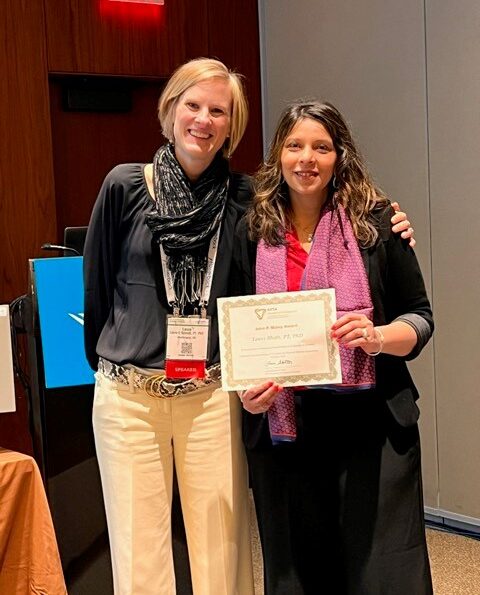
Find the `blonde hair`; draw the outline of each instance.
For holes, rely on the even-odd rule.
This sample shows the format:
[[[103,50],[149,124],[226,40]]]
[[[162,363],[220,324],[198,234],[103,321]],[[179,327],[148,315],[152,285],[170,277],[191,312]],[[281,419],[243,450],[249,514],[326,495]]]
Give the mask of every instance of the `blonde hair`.
[[[168,81],[160,97],[158,105],[158,116],[162,129],[162,133],[168,140],[173,141],[173,133],[176,107],[179,99],[184,92],[191,87],[203,81],[215,78],[219,78],[229,82],[232,95],[232,107],[230,117],[230,132],[222,151],[226,157],[230,157],[235,150],[244,134],[248,119],[248,105],[242,81],[242,75],[229,70],[223,63],[214,59],[198,58],[188,62],[177,68]]]
[[[251,238],[255,240],[264,239],[267,244],[274,245],[284,244],[284,231],[292,227],[289,190],[282,176],[281,161],[282,150],[288,136],[295,125],[303,119],[311,119],[320,123],[324,126],[332,138],[337,156],[332,180],[329,185],[329,195],[335,194],[339,204],[343,206],[351,222],[355,236],[362,246],[368,247],[374,244],[379,234],[371,218],[372,211],[377,205],[388,203],[385,195],[374,183],[355,143],[347,123],[340,113],[332,104],[315,101],[301,101],[290,104],[282,114],[265,161],[254,178],[255,194],[253,204],[247,215],[247,220]]]

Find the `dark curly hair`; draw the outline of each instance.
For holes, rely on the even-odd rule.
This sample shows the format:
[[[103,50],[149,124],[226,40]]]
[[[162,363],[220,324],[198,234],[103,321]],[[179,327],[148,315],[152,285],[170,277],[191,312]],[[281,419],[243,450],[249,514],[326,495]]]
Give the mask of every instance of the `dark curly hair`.
[[[374,184],[363,159],[353,140],[351,132],[343,116],[331,103],[314,101],[300,101],[290,104],[282,113],[265,161],[254,178],[254,186],[255,194],[253,204],[246,216],[251,238],[257,241],[262,238],[267,244],[277,245],[284,243],[285,230],[292,227],[290,206],[289,189],[282,176],[281,165],[281,157],[285,142],[293,127],[300,121],[307,118],[313,119],[323,125],[332,138],[337,157],[334,169],[335,189],[332,178],[329,184],[330,197],[335,193],[336,201],[343,206],[351,222],[355,235],[362,246],[369,247],[375,243],[378,233],[369,216],[375,207],[388,202],[382,191]]]

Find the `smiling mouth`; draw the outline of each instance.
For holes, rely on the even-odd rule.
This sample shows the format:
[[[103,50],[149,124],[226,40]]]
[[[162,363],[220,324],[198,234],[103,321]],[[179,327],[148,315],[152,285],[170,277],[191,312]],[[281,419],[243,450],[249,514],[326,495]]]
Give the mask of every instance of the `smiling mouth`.
[[[318,177],[318,173],[314,171],[295,171],[294,174],[301,179],[306,180]]]
[[[212,134],[206,133],[200,131],[189,129],[188,131],[190,135],[197,139],[206,140],[210,139],[213,135]]]

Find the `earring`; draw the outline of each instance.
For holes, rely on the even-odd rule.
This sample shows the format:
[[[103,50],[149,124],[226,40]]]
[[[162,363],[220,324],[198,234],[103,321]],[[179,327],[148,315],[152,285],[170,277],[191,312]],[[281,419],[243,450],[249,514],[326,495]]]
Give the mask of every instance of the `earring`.
[[[338,190],[339,187],[338,182],[336,176],[336,174],[334,174],[332,180],[332,188],[333,186],[334,190]]]

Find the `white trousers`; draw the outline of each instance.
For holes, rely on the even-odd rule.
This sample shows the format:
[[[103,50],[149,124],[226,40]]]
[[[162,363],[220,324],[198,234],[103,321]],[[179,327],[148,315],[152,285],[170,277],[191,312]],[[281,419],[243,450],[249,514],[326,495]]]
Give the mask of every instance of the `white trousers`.
[[[173,399],[164,399],[148,396],[143,391],[116,383],[97,372],[93,413],[93,425],[106,511],[112,557],[115,595],[175,595],[175,583],[172,551],[171,516],[173,461],[176,469],[188,546],[194,595],[254,595],[250,544],[247,468],[241,437],[241,411],[238,399],[216,387],[207,387]]]

